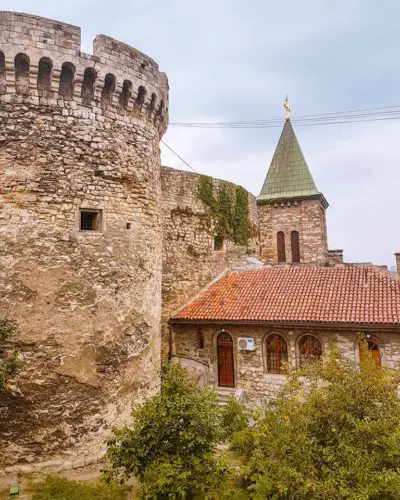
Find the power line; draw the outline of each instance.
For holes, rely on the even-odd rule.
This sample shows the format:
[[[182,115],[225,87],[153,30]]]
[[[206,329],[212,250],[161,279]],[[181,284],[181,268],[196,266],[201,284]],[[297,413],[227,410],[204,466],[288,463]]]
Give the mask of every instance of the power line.
[[[163,140],[160,141],[178,158],[194,172],[198,174],[198,172],[183,158],[175,151]]]
[[[350,123],[400,119],[400,104],[393,106],[389,106],[352,110],[310,115],[304,115],[291,119],[296,126],[303,126],[324,125]],[[178,127],[199,128],[261,128],[282,127],[283,118],[280,119],[254,120],[231,122],[171,122],[170,125]]]

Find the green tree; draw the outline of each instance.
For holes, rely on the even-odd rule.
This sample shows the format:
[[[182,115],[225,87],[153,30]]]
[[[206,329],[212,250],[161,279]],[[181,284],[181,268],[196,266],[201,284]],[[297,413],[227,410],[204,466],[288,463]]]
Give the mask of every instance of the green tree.
[[[250,483],[251,496],[256,499],[330,499],[387,500],[400,498],[400,404],[398,396],[399,376],[383,368],[379,369],[363,347],[364,352],[360,368],[342,357],[334,349],[325,360],[307,365],[303,371],[289,371],[288,381],[282,392],[272,405],[266,408],[265,414],[253,427],[235,435],[233,440],[235,449],[239,451],[247,464],[246,476]]]
[[[108,448],[106,459],[108,465],[105,471],[106,480],[118,479],[124,481],[133,475],[139,478],[141,485],[141,498],[153,498],[160,499],[194,497],[206,498],[209,492],[216,488],[224,469],[214,454],[215,445],[221,437],[220,424],[220,409],[217,403],[215,393],[211,389],[199,390],[185,375],[185,371],[180,365],[172,363],[165,366],[162,371],[161,391],[133,411],[133,425],[116,431],[108,442]]]
[[[5,391],[6,387],[7,380],[16,372],[17,366],[16,353],[7,351],[8,342],[11,336],[15,333],[16,329],[16,325],[14,322],[7,319],[0,319],[0,392]]]

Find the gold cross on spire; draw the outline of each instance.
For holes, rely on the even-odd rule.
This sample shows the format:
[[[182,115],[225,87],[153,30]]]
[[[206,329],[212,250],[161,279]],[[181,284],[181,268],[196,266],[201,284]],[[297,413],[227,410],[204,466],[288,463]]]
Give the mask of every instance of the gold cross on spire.
[[[290,119],[291,113],[291,109],[289,105],[287,93],[286,96],[283,106],[285,109],[285,118],[286,120]]]

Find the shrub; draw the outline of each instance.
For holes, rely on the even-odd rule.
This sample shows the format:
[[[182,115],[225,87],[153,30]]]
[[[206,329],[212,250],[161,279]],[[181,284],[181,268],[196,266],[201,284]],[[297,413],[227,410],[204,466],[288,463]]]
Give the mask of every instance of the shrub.
[[[113,484],[107,484],[100,481],[85,483],[80,483],[57,476],[47,476],[45,481],[31,485],[30,490],[32,494],[32,500],[94,500],[125,500],[127,489],[121,485]]]
[[[360,369],[333,351],[323,362],[310,364],[301,372],[289,371],[289,379],[281,394],[252,429],[247,430],[235,437],[234,445],[248,461],[246,477],[252,482],[250,489],[253,498],[260,499],[270,498],[279,499],[293,498],[312,499],[400,499],[400,404],[397,391],[399,380],[398,376],[384,369],[379,369],[369,356],[363,356]]]
[[[232,397],[225,406],[222,407],[221,412],[221,427],[224,439],[230,439],[234,433],[241,431],[247,428],[248,424],[249,416],[243,404],[233,397]]]
[[[209,389],[203,390],[198,389],[195,384],[187,379],[185,371],[180,365],[172,363],[165,366],[162,371],[161,391],[142,405],[136,408],[133,413],[133,425],[116,431],[109,440],[106,458],[108,465],[104,472],[106,480],[118,479],[125,480],[133,475],[138,477],[141,483],[141,494],[143,498],[181,498],[185,495],[196,495],[205,498],[208,492],[214,488],[224,470],[213,453],[216,444],[220,438],[220,411],[214,391]]]

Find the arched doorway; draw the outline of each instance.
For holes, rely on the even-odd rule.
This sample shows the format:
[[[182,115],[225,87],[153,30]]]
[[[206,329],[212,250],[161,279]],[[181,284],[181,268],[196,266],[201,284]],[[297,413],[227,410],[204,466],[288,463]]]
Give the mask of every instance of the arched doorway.
[[[221,332],[217,338],[217,347],[218,369],[218,385],[221,387],[234,387],[234,367],[233,346],[233,342],[232,338],[229,333],[225,332]]]

